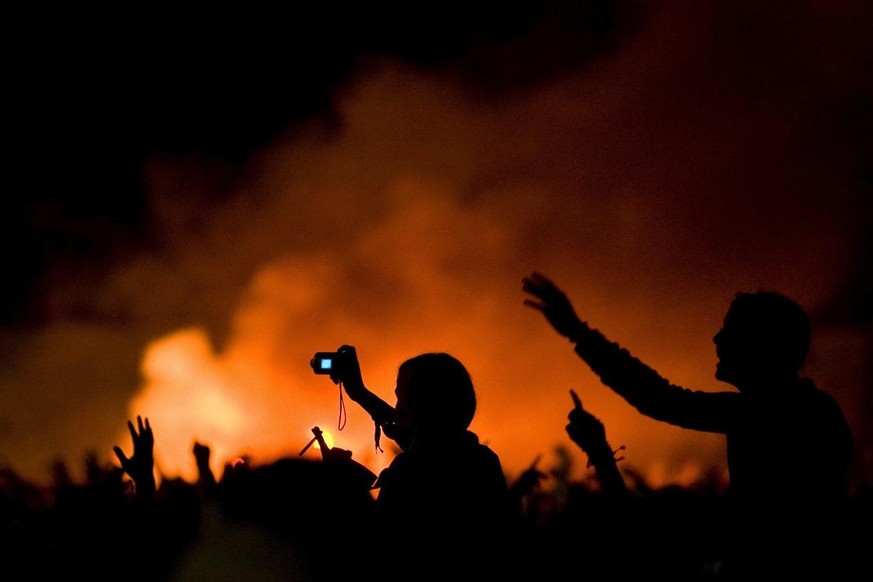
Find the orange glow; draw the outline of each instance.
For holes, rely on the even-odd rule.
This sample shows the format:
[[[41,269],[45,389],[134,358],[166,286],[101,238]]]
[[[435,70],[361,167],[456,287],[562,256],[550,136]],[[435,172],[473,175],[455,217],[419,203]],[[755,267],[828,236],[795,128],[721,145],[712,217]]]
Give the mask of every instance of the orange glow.
[[[334,447],[334,439],[330,432],[322,429],[322,436],[326,446],[329,450]],[[320,443],[316,442],[312,447],[320,450],[321,448]]]
[[[194,442],[210,445],[216,477],[228,461],[248,457],[254,465],[298,455],[318,425],[329,441],[378,474],[397,453],[387,437],[376,450],[372,420],[330,381],[308,367],[313,353],[356,345],[367,387],[391,403],[399,363],[422,352],[449,351],[469,368],[480,400],[472,429],[498,453],[511,479],[538,458],[546,473],[570,456],[572,477],[587,477],[586,458],[565,434],[571,388],[604,424],[611,448],[626,447],[620,467],[641,472],[654,484],[689,483],[725,471],[724,438],[649,420],[605,387],[538,313],[523,306],[522,277],[539,270],[566,290],[580,316],[678,385],[708,391],[732,389],[712,378],[716,362],[712,339],[735,292],[771,289],[793,297],[812,314],[815,334],[806,374],[837,399],[857,437],[860,479],[873,484],[870,288],[871,232],[871,21],[869,2],[810,2],[757,2],[752,11],[726,2],[554,2],[494,9],[484,35],[457,35],[446,52],[422,50],[438,38],[397,29],[408,61],[373,39],[367,27],[352,34],[326,23],[346,40],[320,51],[332,64],[295,67],[283,52],[298,47],[281,39],[269,55],[260,41],[248,61],[233,45],[209,51],[195,42],[196,59],[176,58],[186,77],[156,75],[172,50],[148,51],[125,73],[108,60],[87,58],[72,101],[33,99],[33,115],[18,111],[12,150],[22,157],[8,192],[6,322],[0,329],[0,463],[40,482],[51,481],[55,459],[67,461],[72,477],[87,478],[86,450],[118,468],[113,445],[131,451],[127,420],[148,416],[154,432],[158,475],[195,478]],[[42,79],[52,91],[69,73],[30,68],[21,60],[23,98]],[[523,35],[493,33],[525,14],[534,18]],[[270,84],[301,73],[316,82],[288,84],[293,93],[273,92]],[[129,76],[138,90],[115,90]],[[355,52],[380,45],[379,55]],[[75,60],[51,60],[63,69]]]
[[[368,387],[392,404],[396,369],[403,360],[426,351],[448,351],[471,371],[480,401],[472,429],[499,454],[511,479],[541,455],[544,470],[570,451],[574,477],[585,474],[585,460],[565,434],[571,387],[604,423],[612,447],[625,446],[623,466],[639,469],[655,484],[688,483],[725,468],[723,437],[688,431],[647,419],[606,388],[538,314],[522,306],[521,278],[536,269],[554,279],[571,297],[581,316],[678,385],[704,390],[731,389],[715,381],[713,337],[735,292],[764,287],[784,292],[812,309],[827,303],[852,262],[853,222],[826,215],[815,191],[827,192],[835,207],[852,198],[842,177],[834,183],[784,183],[797,132],[781,100],[758,100],[738,109],[708,76],[708,53],[694,44],[696,22],[677,11],[670,25],[649,27],[618,55],[548,85],[491,102],[476,100],[451,80],[389,63],[375,64],[337,99],[342,131],[322,132],[316,123],[288,134],[249,159],[236,197],[211,196],[209,180],[192,179],[211,170],[207,160],[154,159],[147,171],[150,200],[184,266],[166,278],[179,286],[163,310],[192,312],[205,323],[155,338],[143,356],[141,390],[129,406],[129,416],[149,416],[155,433],[160,472],[193,477],[192,441],[210,444],[215,466],[245,453],[256,463],[298,454],[319,425],[332,445],[353,451],[354,458],[378,474],[396,453],[387,439],[375,450],[371,418],[346,398],[343,418],[338,387],[309,369],[311,354],[355,344]],[[855,385],[864,361],[859,356],[849,372],[840,372],[842,334],[830,353],[818,352],[813,375],[828,390]],[[154,265],[150,262],[118,277],[123,289],[152,282]],[[702,75],[692,108],[685,101],[691,73]],[[232,199],[205,212],[184,200]],[[838,395],[844,405],[861,399],[859,391]],[[215,294],[187,299],[190,290],[203,287]],[[205,328],[223,330],[214,343]],[[120,422],[117,443],[129,440]],[[826,175],[817,165],[802,175]],[[851,348],[861,354],[863,338]]]
[[[534,312],[521,307],[521,293],[507,277],[506,288],[471,294],[464,284],[433,268],[462,247],[421,252],[419,268],[408,268],[404,247],[394,244],[395,237],[373,234],[362,252],[382,258],[373,266],[399,264],[404,316],[426,326],[427,334],[406,326],[386,311],[387,324],[363,325],[348,306],[329,259],[285,257],[259,272],[235,317],[234,331],[224,351],[217,354],[203,330],[193,328],[179,331],[152,342],[143,358],[144,389],[131,406],[131,413],[150,417],[156,436],[156,458],[161,474],[195,477],[191,448],[194,439],[212,446],[214,469],[244,453],[257,464],[296,454],[312,439],[311,427],[319,425],[328,444],[351,450],[355,458],[376,472],[388,464],[396,452],[385,438],[382,453],[374,449],[372,421],[352,401],[344,397],[345,417],[341,416],[339,389],[326,377],[313,374],[308,363],[314,351],[333,350],[346,341],[356,345],[366,381],[373,391],[392,403],[395,371],[402,360],[425,351],[447,351],[459,357],[469,367],[479,394],[479,409],[472,428],[499,453],[510,478],[526,468],[535,457],[559,445],[567,446],[576,459],[575,477],[586,471],[582,454],[572,448],[562,428],[572,404],[565,387],[571,386],[581,393],[586,406],[604,420],[612,444],[627,446],[625,463],[642,470],[654,484],[690,483],[705,471],[722,464],[719,439],[710,435],[690,435],[642,417],[598,383],[571,351]],[[612,314],[619,334],[634,338],[645,354],[672,371],[676,380],[705,385],[713,382],[693,357],[705,351],[688,345],[679,350],[641,335],[640,318]],[[463,221],[449,220],[452,209],[417,205],[417,214],[444,213],[447,236],[469,236]],[[402,236],[415,242],[413,227]],[[576,295],[585,301],[585,288],[576,288]],[[459,310],[455,296],[463,297],[465,307]],[[310,318],[311,313],[326,314],[321,318]],[[407,300],[420,297],[423,305]],[[555,460],[544,457],[543,466]],[[478,230],[490,238],[488,229]]]
[[[713,380],[715,357],[712,341],[735,290],[758,287],[760,278],[810,304],[828,292],[826,286],[796,285],[796,270],[767,272],[766,258],[744,252],[685,286],[686,231],[669,229],[662,202],[637,194],[641,186],[631,187],[614,208],[591,191],[589,205],[549,210],[536,204],[540,185],[502,187],[471,202],[463,189],[474,171],[464,157],[480,136],[466,134],[463,112],[436,107],[436,116],[454,129],[433,127],[434,162],[423,151],[405,168],[358,156],[378,149],[367,112],[386,108],[384,88],[376,84],[350,110],[346,137],[330,147],[292,143],[267,152],[260,164],[261,180],[279,200],[266,223],[248,243],[257,247],[275,231],[299,229],[324,240],[313,248],[292,249],[281,246],[254,271],[237,300],[224,346],[218,351],[202,328],[183,329],[153,341],[143,357],[143,389],[130,406],[130,415],[150,416],[156,437],[157,457],[161,473],[193,477],[194,464],[190,451],[194,438],[213,446],[214,463],[246,453],[257,463],[298,454],[316,425],[333,432],[332,445],[353,451],[354,458],[378,474],[396,453],[385,438],[382,453],[374,448],[372,420],[347,398],[345,419],[341,416],[339,388],[309,368],[311,354],[349,344],[357,346],[365,381],[370,389],[392,404],[396,369],[403,360],[426,351],[446,351],[458,357],[470,370],[479,394],[479,407],[472,429],[499,454],[511,479],[540,455],[548,468],[550,451],[563,446],[572,452],[574,477],[585,474],[585,460],[563,432],[572,405],[567,389],[576,389],[588,409],[603,420],[612,447],[626,446],[624,463],[644,473],[653,483],[687,482],[725,468],[723,437],[683,430],[644,417],[601,384],[537,312],[522,306],[521,277],[536,269],[550,275],[570,295],[582,315],[677,384],[704,390],[730,389]],[[218,273],[234,264],[234,250],[219,260],[202,250],[196,255]],[[381,197],[375,201],[359,193],[369,185],[371,168],[380,168]],[[390,142],[405,143],[413,154],[420,140],[392,125]],[[655,238],[671,259],[641,259]],[[582,240],[567,244],[591,213],[599,213]],[[223,240],[230,217],[218,217],[213,237]],[[389,75],[384,83],[392,88],[398,81]],[[811,255],[808,260],[817,265],[822,257]],[[814,247],[827,255],[828,244]]]
[[[220,355],[214,353],[204,332],[198,329],[181,330],[151,343],[143,359],[142,369],[145,382],[143,391],[131,405],[131,410],[149,418],[156,436],[156,464],[161,475],[196,479],[196,471],[192,452],[194,440],[211,446],[213,471],[243,455],[255,463],[267,463],[280,457],[296,455],[312,437],[311,427],[337,422],[339,391],[326,378],[308,374],[304,377],[313,387],[312,392],[291,388],[295,385],[293,376],[269,363],[263,351],[268,348],[257,340]],[[372,429],[358,422],[358,426],[343,431],[341,447],[350,449],[375,468],[383,467],[388,460],[367,453],[364,442],[372,439]],[[330,448],[338,441],[332,429],[322,429],[322,436]],[[312,399],[315,392],[324,398]],[[311,448],[320,449],[317,442]]]

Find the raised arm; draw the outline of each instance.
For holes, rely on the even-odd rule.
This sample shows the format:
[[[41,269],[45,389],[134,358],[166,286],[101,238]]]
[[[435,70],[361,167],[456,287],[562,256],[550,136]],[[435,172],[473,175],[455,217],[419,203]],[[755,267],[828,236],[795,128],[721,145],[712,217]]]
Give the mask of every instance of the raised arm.
[[[388,437],[397,442],[404,449],[409,442],[410,436],[399,430],[395,424],[395,411],[394,407],[369,390],[364,384],[355,346],[343,345],[337,351],[341,356],[340,365],[329,376],[335,383],[340,384],[350,398],[364,409],[372,418],[377,428],[376,439],[376,445],[379,446],[379,435],[382,431]]]
[[[536,272],[522,280],[523,290],[530,295],[523,304],[541,312],[556,331],[574,344],[576,354],[583,359],[604,384],[621,396],[642,413],[655,419],[691,429],[722,433],[728,431],[730,419],[735,417],[734,410],[738,394],[731,392],[711,393],[690,390],[672,384],[650,367],[579,318],[567,297],[550,279]]]
[[[133,443],[133,454],[128,458],[119,445],[113,448],[122,468],[134,482],[137,500],[149,502],[155,500],[156,488],[156,482],[154,474],[154,436],[147,417],[144,421],[141,416],[137,416],[137,428],[129,419],[127,423]]]

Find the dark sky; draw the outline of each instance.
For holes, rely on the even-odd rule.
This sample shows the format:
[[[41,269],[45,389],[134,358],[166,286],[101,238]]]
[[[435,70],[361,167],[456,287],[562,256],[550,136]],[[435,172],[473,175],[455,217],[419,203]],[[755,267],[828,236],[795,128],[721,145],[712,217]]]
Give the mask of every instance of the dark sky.
[[[310,353],[356,342],[378,393],[390,400],[395,365],[418,350],[454,350],[480,380],[481,426],[513,471],[562,442],[568,387],[575,387],[641,467],[663,478],[720,462],[720,442],[648,423],[595,382],[543,323],[521,308],[520,278],[534,268],[550,274],[578,300],[583,315],[678,383],[714,390],[712,338],[735,291],[771,287],[796,297],[814,315],[819,342],[808,371],[836,394],[865,442],[870,442],[870,183],[873,166],[873,74],[870,8],[862,1],[750,2],[600,2],[383,3],[376,6],[318,4],[272,13],[254,12],[20,15],[7,51],[5,138],[9,155],[0,250],[6,270],[0,299],[2,390],[0,401],[0,460],[36,475],[55,454],[75,459],[89,446],[105,452],[125,437],[125,419],[140,412],[152,415],[160,448],[172,445],[183,459],[196,430],[229,455],[242,446],[266,454],[300,449],[312,424],[334,425],[336,394],[306,373]],[[350,412],[350,432],[336,440],[364,457],[371,427]],[[191,410],[216,410],[221,430],[200,427]]]
[[[614,44],[634,22],[635,8],[631,2],[582,1],[578,2],[432,2],[391,2],[374,5],[309,3],[273,13],[227,11],[207,14],[168,11],[126,16],[114,20],[77,11],[52,15],[22,16],[7,56],[6,140],[11,147],[10,182],[3,219],[3,261],[10,273],[3,288],[0,316],[4,322],[41,322],[46,316],[40,278],[54,268],[87,270],[151,244],[142,168],[151,156],[165,154],[205,156],[235,167],[283,131],[315,116],[334,123],[333,96],[363,59],[381,54],[426,70],[455,68],[471,90],[495,95],[529,87],[576,66]]]

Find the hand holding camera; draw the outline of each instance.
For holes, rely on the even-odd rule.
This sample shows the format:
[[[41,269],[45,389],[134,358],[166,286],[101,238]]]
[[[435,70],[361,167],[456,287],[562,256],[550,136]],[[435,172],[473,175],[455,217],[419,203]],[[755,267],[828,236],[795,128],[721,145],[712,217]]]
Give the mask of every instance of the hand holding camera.
[[[355,400],[358,395],[363,394],[366,390],[362,378],[360,367],[354,346],[344,345],[334,352],[316,352],[310,363],[314,373],[321,375],[328,375],[335,384],[341,384],[351,399]]]

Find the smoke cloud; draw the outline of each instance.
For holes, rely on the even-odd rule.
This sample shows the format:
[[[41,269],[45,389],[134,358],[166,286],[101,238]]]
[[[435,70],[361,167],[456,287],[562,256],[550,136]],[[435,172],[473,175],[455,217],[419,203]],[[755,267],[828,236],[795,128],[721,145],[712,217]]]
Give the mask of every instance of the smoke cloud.
[[[851,114],[871,79],[856,63],[869,42],[852,27],[853,2],[831,8],[812,3],[733,12],[719,3],[681,7],[650,6],[643,28],[621,47],[543,85],[493,96],[472,90],[453,67],[423,70],[388,59],[368,59],[335,95],[336,120],[312,119],[266,144],[240,169],[203,156],[154,155],[144,170],[154,246],[99,273],[101,288],[95,297],[59,273],[50,305],[62,323],[18,336],[2,381],[2,460],[36,475],[55,454],[74,458],[89,447],[110,458],[113,443],[130,450],[125,420],[148,415],[155,432],[158,463],[163,475],[193,475],[193,440],[212,444],[217,464],[244,454],[261,461],[298,453],[319,425],[334,442],[377,471],[395,452],[374,450],[372,421],[349,400],[341,410],[338,388],[308,367],[312,353],[355,344],[368,387],[392,403],[395,373],[402,360],[427,351],[449,351],[469,367],[480,405],[472,427],[501,457],[510,476],[562,446],[585,464],[564,433],[572,387],[606,426],[609,442],[655,482],[688,481],[725,465],[722,439],[649,421],[604,387],[538,313],[522,306],[521,278],[536,269],[564,288],[581,316],[678,384],[705,390],[730,389],[712,379],[716,359],[711,341],[735,292],[763,288],[782,291],[815,313],[830,304],[860,263],[870,215]],[[870,415],[864,354],[870,352],[868,329],[819,328],[808,373],[841,402],[860,436]],[[92,313],[89,324],[62,319],[64,313]]]

